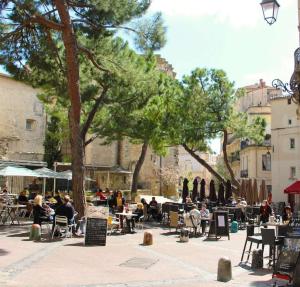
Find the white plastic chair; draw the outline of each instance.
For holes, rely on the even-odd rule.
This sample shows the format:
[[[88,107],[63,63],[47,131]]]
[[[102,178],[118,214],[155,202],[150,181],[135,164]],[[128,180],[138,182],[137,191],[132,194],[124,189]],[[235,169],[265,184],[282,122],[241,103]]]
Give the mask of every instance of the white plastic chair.
[[[66,237],[70,236],[72,239],[72,230],[73,224],[69,225],[68,222],[68,218],[65,216],[60,216],[56,215],[55,217],[54,226],[52,234],[52,239],[53,239],[55,232],[59,232],[64,229]]]

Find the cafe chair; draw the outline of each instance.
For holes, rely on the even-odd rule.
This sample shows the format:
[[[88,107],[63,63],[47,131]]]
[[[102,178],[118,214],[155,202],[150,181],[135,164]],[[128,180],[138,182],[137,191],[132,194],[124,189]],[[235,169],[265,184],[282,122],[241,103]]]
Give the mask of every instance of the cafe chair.
[[[261,230],[262,238],[262,251],[264,255],[264,249],[267,244],[269,247],[269,256],[267,257],[269,260],[269,264],[267,265],[271,266],[272,264],[273,268],[275,268],[275,264],[277,259],[275,254],[278,252],[278,247],[282,244],[282,240],[275,237],[275,229],[262,228]]]
[[[169,228],[171,231],[171,228],[175,228],[177,233],[177,229],[181,227],[182,225],[179,219],[179,215],[178,212],[170,211]]]
[[[0,223],[3,224],[6,222],[8,216],[6,207],[1,204],[0,205]]]
[[[114,229],[115,230],[119,230],[120,222],[118,218],[113,218],[112,216],[108,216],[107,223],[108,226],[107,226],[110,232],[110,233],[107,234],[110,235],[111,235]]]
[[[144,226],[144,216],[141,216],[136,223],[136,227],[142,230],[143,230]]]
[[[185,213],[184,219],[184,223],[185,227],[186,227],[190,229],[190,234],[191,232],[192,229],[194,234],[196,237],[197,233],[198,226],[197,222],[196,218],[195,218],[188,213],[186,215]]]
[[[57,215],[55,216],[54,227],[52,233],[52,240],[55,234],[55,233],[59,232],[64,231],[65,235],[65,237],[69,237],[72,238],[72,232],[73,224],[68,224],[68,218],[65,216],[61,216]]]
[[[245,242],[241,259],[241,262],[243,262],[243,258],[245,253],[249,253],[248,254],[246,262],[248,262],[251,252],[253,242],[255,244],[257,244],[257,249],[261,243],[262,245],[262,236],[258,235],[254,235],[254,227],[253,225],[249,225],[247,226],[246,227],[246,238]],[[245,252],[248,241],[249,243],[250,241],[250,245],[248,251],[246,251]]]
[[[281,225],[277,226],[277,238],[282,238],[286,237],[288,232],[289,226],[287,225]]]
[[[292,286],[289,284],[293,283],[295,284],[294,279],[294,277],[296,274],[295,270],[298,265],[299,267],[300,261],[300,252],[292,249],[284,248],[280,253],[277,261],[272,275],[272,279],[275,279],[274,285],[272,286],[278,286],[277,283],[276,279],[285,280],[288,281],[289,285],[287,286]],[[298,286],[298,285],[294,285],[294,286]]]

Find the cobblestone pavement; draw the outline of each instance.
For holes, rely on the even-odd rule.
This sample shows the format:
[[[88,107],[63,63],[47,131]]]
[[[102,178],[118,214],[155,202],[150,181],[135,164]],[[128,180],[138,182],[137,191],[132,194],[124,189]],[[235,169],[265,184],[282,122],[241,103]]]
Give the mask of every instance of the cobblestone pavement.
[[[246,234],[244,230],[231,235],[230,241],[225,237],[217,241],[200,238],[192,238],[186,243],[180,243],[177,235],[168,229],[157,226],[146,226],[154,235],[154,244],[150,246],[142,246],[143,230],[138,230],[136,234],[116,235],[108,236],[106,246],[87,247],[83,245],[83,238],[76,238],[51,241],[44,238],[41,242],[33,242],[28,240],[29,224],[21,226],[0,226],[0,286],[63,286],[78,287],[82,286],[93,287],[140,287],[187,286],[191,287],[212,286],[272,286],[271,271],[266,269],[257,271],[250,270],[249,265],[240,265],[240,258]],[[233,280],[223,283],[216,281],[217,275],[217,266],[219,258],[224,256],[230,257],[233,268]]]

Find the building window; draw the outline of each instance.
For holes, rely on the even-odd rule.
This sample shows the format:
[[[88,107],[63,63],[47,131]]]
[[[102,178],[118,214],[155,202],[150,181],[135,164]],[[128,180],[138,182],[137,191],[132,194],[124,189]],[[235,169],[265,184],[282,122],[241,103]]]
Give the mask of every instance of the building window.
[[[292,124],[292,120],[290,118],[288,121],[289,126],[290,125]]]
[[[268,152],[267,154],[263,154],[262,157],[262,170],[265,171],[271,171],[271,154]]]
[[[294,149],[295,147],[295,139],[294,138],[290,138],[290,149]]]
[[[37,121],[30,119],[26,119],[26,130],[34,130],[35,122]]]
[[[123,176],[123,183],[126,184],[127,182],[127,177],[125,176]]]
[[[290,178],[293,179],[296,177],[296,167],[290,167]]]
[[[289,106],[291,103],[291,98],[289,98],[287,100]]]

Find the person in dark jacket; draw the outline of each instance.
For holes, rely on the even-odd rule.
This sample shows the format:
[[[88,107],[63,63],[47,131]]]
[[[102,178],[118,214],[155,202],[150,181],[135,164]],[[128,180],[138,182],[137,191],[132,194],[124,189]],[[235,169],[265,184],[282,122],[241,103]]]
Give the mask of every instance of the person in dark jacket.
[[[72,224],[74,223],[74,219],[75,211],[73,206],[70,201],[70,197],[67,195],[66,195],[63,200],[63,204],[56,209],[55,212],[55,216],[59,215],[60,216],[66,216],[68,219],[68,224]]]
[[[260,207],[260,221],[263,223],[265,223],[269,221],[269,217],[272,213],[272,210],[267,200],[263,200],[262,205]]]
[[[37,195],[34,200],[33,213],[33,223],[41,225],[43,221],[44,222],[48,222],[52,221],[51,210],[52,212],[51,208],[45,205],[43,207],[42,202],[42,197],[41,195]]]

